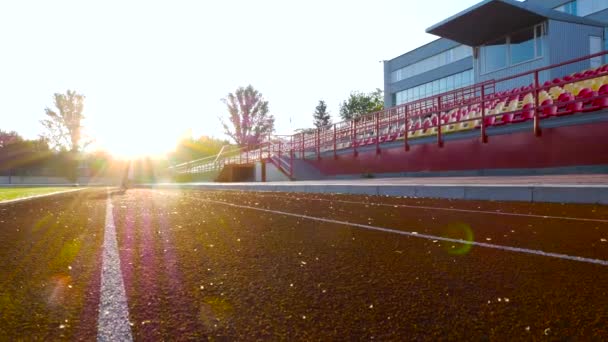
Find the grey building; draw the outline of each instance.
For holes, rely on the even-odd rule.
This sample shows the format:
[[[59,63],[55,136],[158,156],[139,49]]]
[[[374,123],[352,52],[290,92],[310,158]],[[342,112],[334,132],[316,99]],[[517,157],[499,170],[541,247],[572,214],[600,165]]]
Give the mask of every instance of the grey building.
[[[523,2],[511,0],[485,0],[425,30],[440,38],[384,63],[384,74],[385,106],[390,107],[438,94],[482,81],[502,78],[605,50],[608,24],[608,0],[577,0],[573,1],[545,0],[530,0]],[[539,76],[543,81],[602,64],[601,57],[544,72]],[[498,84],[497,91],[533,83],[531,75]]]

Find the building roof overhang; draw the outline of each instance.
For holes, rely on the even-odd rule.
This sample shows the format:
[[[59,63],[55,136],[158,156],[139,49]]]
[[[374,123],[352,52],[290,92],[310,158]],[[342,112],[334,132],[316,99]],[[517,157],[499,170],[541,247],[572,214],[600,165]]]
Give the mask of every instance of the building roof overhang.
[[[592,26],[605,27],[602,23],[560,12],[552,9],[544,8],[527,3],[511,0],[485,0],[428,28],[425,32],[450,39],[469,46],[478,46],[493,40],[550,19]]]

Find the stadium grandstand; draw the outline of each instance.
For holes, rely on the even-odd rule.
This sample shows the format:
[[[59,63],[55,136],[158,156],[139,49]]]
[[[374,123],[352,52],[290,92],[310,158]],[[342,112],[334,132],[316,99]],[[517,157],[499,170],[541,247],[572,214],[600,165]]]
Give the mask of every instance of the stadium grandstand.
[[[384,63],[384,83],[385,109],[379,112],[364,114],[353,120],[289,136],[273,136],[261,145],[174,166],[173,172],[183,175],[201,175],[215,172],[219,181],[268,180],[297,180],[331,178],[357,178],[369,174],[386,176],[536,174],[549,173],[595,173],[608,171],[608,145],[604,141],[608,126],[608,70],[606,44],[608,21],[608,0],[540,1],[486,0],[432,26],[425,31],[438,36],[437,40]]]

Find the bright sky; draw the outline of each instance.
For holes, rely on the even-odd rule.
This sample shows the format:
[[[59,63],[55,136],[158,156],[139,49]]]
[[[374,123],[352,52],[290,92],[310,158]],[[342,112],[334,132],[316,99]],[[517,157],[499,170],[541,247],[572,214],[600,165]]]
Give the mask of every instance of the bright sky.
[[[17,131],[26,138],[34,138],[43,132],[44,107],[52,105],[52,94],[70,89],[85,94],[85,126],[101,146],[118,153],[156,153],[171,149],[178,138],[190,130],[194,136],[204,135],[225,138],[218,117],[227,112],[220,99],[240,86],[251,84],[262,92],[276,118],[276,134],[291,134],[295,128],[311,127],[312,113],[319,99],[325,99],[332,115],[337,118],[339,105],[352,90],[368,91],[383,87],[383,66],[379,61],[391,59],[436,38],[423,32],[426,28],[478,2],[474,0],[407,1],[403,0],[312,0],[300,1],[274,0],[190,1],[182,0],[82,1],[41,0],[37,1],[1,1],[0,6],[0,129]]]

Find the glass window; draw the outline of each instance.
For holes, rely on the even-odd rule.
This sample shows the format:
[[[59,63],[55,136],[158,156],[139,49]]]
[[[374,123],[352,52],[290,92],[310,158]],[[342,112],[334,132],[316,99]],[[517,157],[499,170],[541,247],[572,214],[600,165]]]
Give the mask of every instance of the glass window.
[[[542,45],[543,39],[542,41],[543,33],[543,23],[539,25],[535,26],[535,31],[536,51],[536,57],[542,56],[543,54],[543,43]]]
[[[457,88],[467,86],[473,84],[473,69],[468,70],[457,74],[455,74],[439,79],[414,87],[402,91],[397,93],[396,105],[414,101],[435,95],[456,89]]]
[[[535,55],[535,43],[534,39],[535,31],[532,29],[528,29],[512,34],[510,38],[510,60],[511,64],[516,64],[533,59],[534,59]]]
[[[488,72],[496,70],[503,68],[507,66],[507,45],[506,38],[504,38],[488,43],[482,47],[482,55],[481,53],[482,61],[482,72]]]
[[[462,80],[463,86],[467,86],[471,84],[471,73],[469,72],[465,72],[464,74],[463,72]]]
[[[572,1],[562,5],[555,8],[554,9],[558,11],[574,15],[577,15],[577,1]]]
[[[602,39],[601,37],[593,36],[589,36],[589,45],[590,47],[589,54],[594,54],[598,53],[602,51]],[[592,68],[596,68],[600,66],[601,66],[602,58],[600,57],[595,57],[590,60],[590,67]]]
[[[580,16],[586,16],[603,10],[608,8],[608,0],[579,0],[575,1],[576,5],[576,14]]]
[[[460,88],[462,83],[461,81],[462,79],[461,74],[455,74],[454,77],[454,88]]]
[[[411,64],[400,69],[396,70],[391,73],[391,82],[395,83],[399,81],[437,68],[462,59],[468,57],[472,56],[472,49],[467,46],[460,45],[458,46],[427,58]]]

